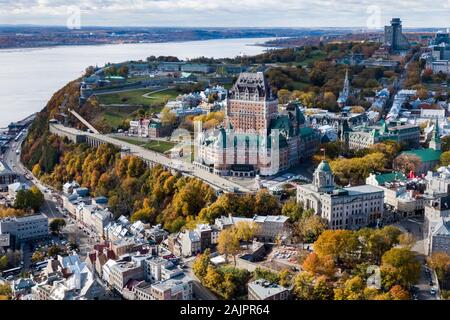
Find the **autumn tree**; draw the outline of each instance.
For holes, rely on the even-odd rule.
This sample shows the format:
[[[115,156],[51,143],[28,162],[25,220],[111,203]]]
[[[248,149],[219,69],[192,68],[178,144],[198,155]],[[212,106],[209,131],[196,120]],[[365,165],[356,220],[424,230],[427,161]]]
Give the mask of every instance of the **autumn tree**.
[[[450,273],[450,257],[447,253],[443,252],[433,252],[430,257],[428,257],[427,261],[430,267],[435,270],[438,277],[440,281],[444,283],[446,279],[446,278]]]
[[[7,283],[3,283],[5,284],[0,284],[0,300],[7,300],[11,299],[12,291],[11,286]]]
[[[287,104],[291,99],[291,92],[289,90],[283,89],[279,89],[281,90],[278,90],[277,94],[279,102],[279,103],[283,104]]]
[[[220,232],[218,238],[217,249],[219,253],[225,255],[225,259],[228,260],[228,255],[232,255],[234,259],[234,263],[236,266],[236,254],[239,252],[240,248],[240,242],[235,230],[231,228],[227,228],[229,229],[225,229]]]
[[[364,291],[366,287],[366,284],[364,280],[358,276],[356,276],[347,280],[346,280],[342,286],[335,289],[334,292],[334,300],[364,300],[365,296]]]
[[[0,270],[4,270],[7,269],[9,263],[8,261],[8,257],[5,255],[1,256],[0,257]]]
[[[328,222],[324,219],[318,215],[313,214],[311,215],[303,214],[303,216],[296,224],[296,232],[304,242],[310,243],[315,241],[320,235],[328,226]],[[307,214],[307,211],[303,212]]]
[[[405,248],[392,248],[383,255],[382,260],[381,269],[382,283],[385,288],[390,288],[397,284],[407,288],[418,281],[420,272],[420,264],[417,260],[413,252]]]
[[[389,294],[392,300],[408,300],[410,299],[410,295],[408,291],[403,288],[399,285],[395,285],[389,290]]]
[[[222,279],[221,275],[216,269],[216,268],[211,265],[208,265],[206,271],[206,272],[203,278],[203,283],[206,287],[211,288],[215,288],[219,287],[222,281]]]
[[[192,268],[195,275],[202,281],[206,274],[208,269],[208,267],[210,264],[210,250],[206,249],[203,253],[197,256],[193,264]]]
[[[289,287],[290,285],[290,273],[288,269],[285,268],[279,272],[279,285],[285,287]]]
[[[411,249],[414,244],[415,244],[416,240],[413,234],[411,233],[402,233],[399,237],[399,244],[404,247]]]
[[[330,278],[334,276],[335,271],[335,265],[332,256],[325,256],[319,257],[315,252],[309,254],[302,264],[302,269],[315,275],[324,275]]]
[[[327,230],[322,233],[314,243],[314,249],[316,254],[320,257],[330,256],[338,264],[342,263],[348,265],[353,265],[357,260],[357,252],[359,245],[358,239],[356,234],[349,230]]]
[[[293,292],[297,299],[302,300],[331,300],[333,297],[333,289],[332,285],[328,279],[324,276],[320,276],[316,278],[311,274],[307,272],[301,272],[293,279],[294,285]]]
[[[417,156],[410,154],[402,154],[395,158],[395,159],[393,163],[394,169],[402,172],[406,175],[408,175],[411,171],[416,173],[420,167],[422,162],[421,163],[421,159]]]
[[[177,120],[175,113],[173,113],[170,109],[166,108],[163,108],[161,112],[161,121],[164,126],[173,126],[176,124]]]
[[[34,263],[39,262],[44,260],[45,256],[45,254],[41,251],[38,250],[34,252],[31,258],[31,261]]]
[[[377,171],[381,171],[384,169],[386,162],[386,157],[382,153],[378,152],[374,152],[366,155],[362,157],[346,158],[341,158],[330,161],[330,165],[333,171],[336,180],[338,184],[342,185],[353,184],[360,184],[368,177],[370,173]]]
[[[365,109],[361,106],[353,106],[351,110],[352,113],[364,113],[365,111]]]
[[[241,221],[236,223],[235,228],[236,235],[241,241],[248,242],[251,240],[258,234],[260,227],[258,224],[254,222],[249,222]]]
[[[386,158],[386,163],[387,167],[391,167],[392,164],[395,158],[397,157],[401,150],[401,146],[400,144],[396,142],[391,140],[386,141],[374,144],[370,149],[370,152],[376,152],[384,154]]]
[[[38,177],[40,177],[42,173],[41,167],[40,167],[39,163],[38,163],[33,166],[32,171],[33,176]]]
[[[450,164],[450,151],[445,151],[447,152],[443,152],[440,157],[440,164],[443,166],[449,166]]]

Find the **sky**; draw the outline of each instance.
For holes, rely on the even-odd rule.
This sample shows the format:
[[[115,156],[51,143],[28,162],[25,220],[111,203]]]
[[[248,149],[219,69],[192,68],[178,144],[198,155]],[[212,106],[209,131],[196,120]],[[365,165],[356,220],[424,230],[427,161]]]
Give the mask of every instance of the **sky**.
[[[150,26],[209,27],[359,27],[373,29],[381,28],[393,17],[401,17],[404,28],[429,27],[450,27],[450,0],[280,0],[87,0],[0,0],[0,24],[72,25],[79,22],[80,26]]]

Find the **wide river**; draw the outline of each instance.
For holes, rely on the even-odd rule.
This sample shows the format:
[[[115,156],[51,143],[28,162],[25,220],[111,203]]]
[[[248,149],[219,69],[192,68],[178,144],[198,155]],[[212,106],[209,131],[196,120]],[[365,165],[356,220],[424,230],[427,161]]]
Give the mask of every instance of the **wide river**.
[[[263,52],[266,48],[252,44],[261,43],[271,39],[267,38],[248,38],[246,39],[226,39],[199,41],[112,45],[92,46],[68,46],[47,48],[0,50],[0,128],[5,127],[11,122],[20,120],[35,112],[40,111],[51,97],[53,93],[70,81],[82,75],[87,66],[94,65],[101,66],[108,62],[120,62],[128,60],[144,60],[149,56],[176,56],[181,59],[193,58],[202,56],[215,58],[234,57],[242,54],[247,55],[253,55]]]

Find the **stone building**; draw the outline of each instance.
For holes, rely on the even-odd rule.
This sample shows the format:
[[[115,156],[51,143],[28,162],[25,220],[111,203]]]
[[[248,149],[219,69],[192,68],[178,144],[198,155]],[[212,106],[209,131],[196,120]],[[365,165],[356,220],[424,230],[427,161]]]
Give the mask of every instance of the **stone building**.
[[[225,126],[212,132],[202,132],[201,128],[197,127],[198,134],[196,140],[195,165],[218,175],[229,175],[247,177],[252,177],[258,174],[265,176],[270,176],[287,169],[310,157],[318,149],[320,142],[320,132],[306,126],[304,116],[297,104],[289,104],[284,111],[278,112],[278,99],[272,92],[268,83],[262,72],[257,73],[241,73],[237,81],[230,91],[226,109]]]
[[[333,173],[327,161],[323,160],[314,172],[312,184],[299,185],[297,188],[297,201],[303,203],[304,209],[313,209],[316,214],[327,220],[331,229],[358,229],[377,222],[382,217],[384,210],[384,193],[382,189],[371,185],[365,185],[341,188],[335,186]]]

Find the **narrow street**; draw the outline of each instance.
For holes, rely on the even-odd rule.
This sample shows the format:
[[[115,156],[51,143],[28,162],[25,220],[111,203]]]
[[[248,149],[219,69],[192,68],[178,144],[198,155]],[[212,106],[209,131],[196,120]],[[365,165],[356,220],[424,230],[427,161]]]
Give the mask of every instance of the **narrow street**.
[[[439,295],[434,295],[430,293],[431,288],[436,288],[436,283],[437,279],[434,279],[432,273],[427,272],[426,263],[426,255],[425,246],[426,242],[424,238],[423,226],[423,222],[419,220],[413,219],[406,219],[393,225],[398,227],[405,232],[409,232],[413,235],[416,240],[416,242],[412,248],[412,251],[416,253],[416,256],[419,261],[421,265],[421,269],[419,282],[415,285],[418,289],[417,300],[437,300]],[[431,286],[430,278],[433,281]]]
[[[187,268],[185,271],[194,281],[193,282],[193,288],[195,296],[200,300],[218,300],[218,298],[208,289],[201,285],[200,281],[193,272],[192,265],[195,259],[191,258],[191,259],[185,261],[185,266],[186,264]]]

